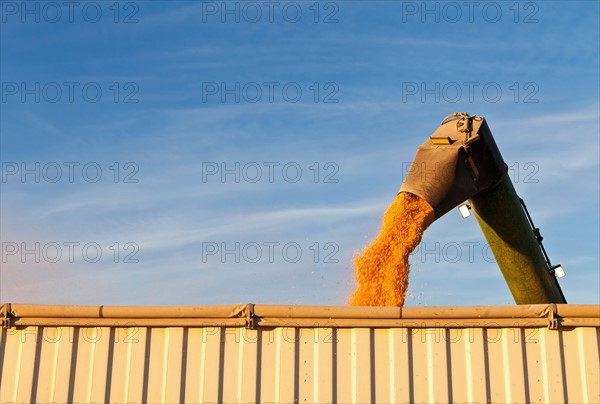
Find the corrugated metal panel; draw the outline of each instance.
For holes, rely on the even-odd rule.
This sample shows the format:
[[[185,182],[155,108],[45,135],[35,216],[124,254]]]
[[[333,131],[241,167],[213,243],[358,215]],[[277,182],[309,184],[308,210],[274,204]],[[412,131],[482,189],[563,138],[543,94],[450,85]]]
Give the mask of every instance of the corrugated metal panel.
[[[145,402],[236,403],[269,402],[275,403],[458,402],[547,402],[600,403],[600,325],[596,316],[591,324],[553,329],[539,325],[527,326],[527,318],[511,327],[487,326],[468,327],[469,322],[480,325],[480,313],[463,309],[452,327],[402,327],[360,326],[360,318],[353,319],[359,326],[336,327],[336,308],[331,308],[328,327],[283,326],[248,329],[242,326],[224,327],[213,325],[182,327],[132,325],[128,327],[91,326],[95,317],[74,321],[66,319],[58,326],[13,326],[2,329],[0,344],[1,402]],[[440,317],[439,311],[453,308],[434,308],[420,319],[408,314],[417,324]],[[567,313],[575,318],[588,317],[600,307],[588,306],[583,310]],[[300,319],[287,315],[288,325],[309,319],[305,312]],[[40,313],[28,313],[37,319]]]

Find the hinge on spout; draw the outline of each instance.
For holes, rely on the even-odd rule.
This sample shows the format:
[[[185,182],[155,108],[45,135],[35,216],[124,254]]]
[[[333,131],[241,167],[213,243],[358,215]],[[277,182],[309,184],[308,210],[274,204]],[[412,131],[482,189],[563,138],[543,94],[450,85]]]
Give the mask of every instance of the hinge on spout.
[[[472,137],[473,125],[473,120],[481,120],[482,118],[475,115],[470,115],[466,112],[457,112],[447,116],[442,122],[442,125],[451,121],[457,120],[456,127],[458,132],[465,134],[465,144],[467,145],[474,140],[476,140],[476,137]]]

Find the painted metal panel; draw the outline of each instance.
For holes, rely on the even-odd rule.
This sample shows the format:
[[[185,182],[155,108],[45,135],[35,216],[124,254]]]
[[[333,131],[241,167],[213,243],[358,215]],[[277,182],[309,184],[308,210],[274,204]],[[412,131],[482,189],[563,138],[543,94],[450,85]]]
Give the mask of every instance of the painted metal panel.
[[[600,403],[600,323],[592,316],[593,323],[556,329],[515,321],[515,326],[503,327],[492,321],[489,327],[467,325],[481,320],[477,314],[468,319],[463,312],[453,326],[425,327],[350,326],[336,327],[335,313],[330,313],[329,327],[295,326],[301,319],[287,318],[287,326],[246,328],[241,326],[220,326],[217,319],[209,326],[137,326],[133,315],[129,327],[94,326],[90,318],[76,325],[70,320],[54,326],[10,326],[2,329],[0,340],[0,402],[62,402],[242,403],[265,402],[275,403],[460,402],[551,402]],[[426,323],[424,317],[414,319],[413,324]],[[360,324],[360,319],[345,319]],[[575,312],[574,318],[586,317]]]

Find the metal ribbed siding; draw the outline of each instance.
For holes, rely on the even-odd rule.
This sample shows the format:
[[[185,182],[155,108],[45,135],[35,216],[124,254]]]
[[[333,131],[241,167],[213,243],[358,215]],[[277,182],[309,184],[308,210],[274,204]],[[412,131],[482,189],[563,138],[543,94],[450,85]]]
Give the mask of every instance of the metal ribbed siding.
[[[229,403],[242,402],[344,402],[551,402],[600,403],[599,379],[600,335],[598,327],[564,327],[558,330],[550,330],[544,327],[474,328],[312,328],[284,327],[249,329],[241,327],[71,327],[63,325],[59,327],[15,327],[3,329],[0,343],[1,367],[1,402],[8,402],[224,402]]]

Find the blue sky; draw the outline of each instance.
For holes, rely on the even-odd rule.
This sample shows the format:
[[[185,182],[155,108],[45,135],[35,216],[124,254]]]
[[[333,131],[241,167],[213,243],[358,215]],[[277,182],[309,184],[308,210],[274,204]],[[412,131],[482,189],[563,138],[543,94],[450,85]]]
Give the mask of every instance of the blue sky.
[[[569,303],[599,303],[600,26],[599,2],[478,2],[471,10],[463,2],[180,2],[176,1],[82,2],[71,11],[60,2],[3,2],[1,12],[1,227],[2,249],[0,301],[63,304],[176,305],[250,302],[259,303],[344,305],[354,287],[351,259],[378,233],[382,213],[395,196],[416,149],[450,112],[461,111],[486,116],[519,194],[525,199],[552,261],[564,265],[568,275],[559,282]],[[419,248],[413,255],[407,305],[497,305],[514,303],[473,216],[464,221],[455,209],[429,227]]]

